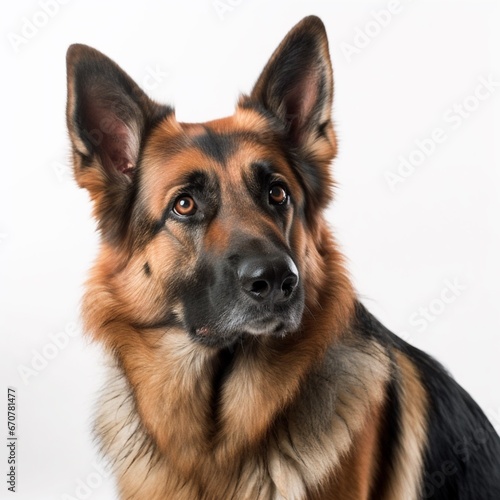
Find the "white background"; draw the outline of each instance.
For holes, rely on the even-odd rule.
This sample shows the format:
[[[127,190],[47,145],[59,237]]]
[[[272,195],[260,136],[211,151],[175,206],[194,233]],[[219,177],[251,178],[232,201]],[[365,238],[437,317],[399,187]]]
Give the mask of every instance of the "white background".
[[[445,118],[452,107],[465,101],[473,108],[473,96],[481,77],[500,81],[499,3],[448,1],[402,3],[385,27],[377,29],[373,14],[392,5],[386,1],[372,2],[228,0],[216,1],[69,1],[16,48],[13,35],[20,36],[27,21],[44,22],[39,1],[7,2],[0,20],[1,85],[0,280],[1,285],[0,436],[6,433],[6,387],[17,387],[18,403],[19,462],[18,499],[116,498],[111,479],[103,479],[92,464],[97,458],[90,432],[94,400],[102,372],[97,351],[79,335],[70,337],[62,333],[77,321],[83,282],[98,247],[86,192],[77,189],[68,166],[68,144],[65,126],[65,50],[73,41],[92,45],[113,58],[157,99],[175,105],[180,121],[203,121],[232,113],[239,91],[248,92],[271,53],[288,30],[305,15],[316,14],[324,20],[329,36],[336,84],[334,114],[341,149],[333,167],[338,184],[336,200],[328,215],[347,260],[357,291],[371,310],[390,328],[438,358],[481,405],[498,429],[500,422],[499,257],[500,253],[499,140],[499,87],[455,128]],[[397,172],[400,154],[407,158],[417,148],[415,141],[430,138],[435,127],[442,128],[447,137],[419,167],[392,191],[385,177],[387,171]],[[346,44],[362,43],[360,32],[367,28],[373,36],[350,58],[345,55]],[[442,302],[440,297],[447,280],[458,282],[465,289]],[[32,367],[33,359],[45,352],[54,358],[35,362],[36,370],[23,380],[18,370]],[[436,313],[431,321],[415,322],[420,308],[430,306]],[[5,478],[7,447],[0,443],[1,478]],[[54,356],[51,334],[68,341]],[[0,498],[12,498],[1,479]],[[78,489],[79,480],[91,482],[91,490]],[[156,82],[149,75],[154,71],[164,74]]]

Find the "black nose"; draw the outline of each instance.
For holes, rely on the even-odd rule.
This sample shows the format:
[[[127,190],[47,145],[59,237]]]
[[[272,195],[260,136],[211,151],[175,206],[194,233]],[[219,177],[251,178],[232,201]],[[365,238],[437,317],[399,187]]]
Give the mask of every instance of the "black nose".
[[[249,296],[258,301],[272,302],[274,303],[288,300],[299,281],[298,271],[294,263],[291,258],[287,256],[263,257],[248,257],[241,262],[238,268],[238,275],[242,288]]]

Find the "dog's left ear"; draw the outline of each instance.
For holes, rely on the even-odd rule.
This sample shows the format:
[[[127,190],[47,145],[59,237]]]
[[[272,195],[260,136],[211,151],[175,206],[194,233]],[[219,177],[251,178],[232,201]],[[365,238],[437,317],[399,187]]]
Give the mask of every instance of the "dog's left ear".
[[[314,167],[312,172],[304,172],[306,182],[309,186],[311,195],[325,198],[323,206],[328,200],[323,193],[329,193],[330,180],[328,172],[329,164],[336,152],[336,142],[331,120],[331,111],[333,96],[333,78],[325,27],[320,19],[314,15],[305,18],[290,31],[273,54],[256,83],[246,103],[256,103],[272,113],[284,126],[290,144],[304,160]]]

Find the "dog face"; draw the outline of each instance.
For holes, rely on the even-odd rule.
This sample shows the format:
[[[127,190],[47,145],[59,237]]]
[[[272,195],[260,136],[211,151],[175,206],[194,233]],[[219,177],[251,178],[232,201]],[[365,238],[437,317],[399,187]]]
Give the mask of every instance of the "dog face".
[[[67,115],[77,182],[90,192],[102,237],[102,250],[91,280],[93,286],[108,290],[108,313],[142,329],[178,325],[196,342],[215,347],[229,346],[245,336],[283,336],[300,328],[304,308],[313,301],[325,278],[320,243],[325,241],[320,213],[330,199],[329,165],[337,149],[330,117],[332,98],[332,75],[324,26],[315,18],[306,18],[287,35],[264,69],[250,95],[241,97],[233,116],[201,124],[178,123],[172,108],[152,102],[117,65],[96,50],[77,44],[68,51],[68,100]]]

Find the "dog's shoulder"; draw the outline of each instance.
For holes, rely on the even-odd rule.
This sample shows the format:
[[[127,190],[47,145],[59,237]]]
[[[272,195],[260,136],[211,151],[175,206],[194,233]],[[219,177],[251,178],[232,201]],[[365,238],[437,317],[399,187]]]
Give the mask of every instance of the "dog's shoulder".
[[[356,314],[357,335],[373,339],[386,349],[392,360],[392,381],[387,393],[386,421],[390,423],[387,430],[387,443],[392,443],[393,451],[404,446],[404,422],[422,427],[425,432],[418,438],[424,441],[419,443],[423,450],[422,489],[423,498],[444,499],[500,499],[500,438],[482,410],[466,391],[462,388],[442,365],[431,356],[411,345],[391,332],[363,307],[358,303]],[[419,407],[406,403],[421,399]]]

